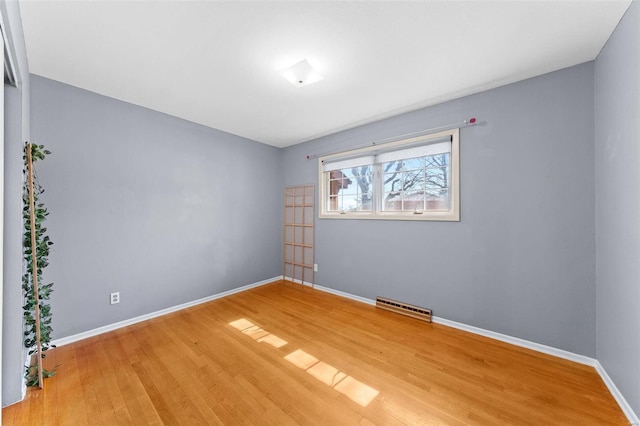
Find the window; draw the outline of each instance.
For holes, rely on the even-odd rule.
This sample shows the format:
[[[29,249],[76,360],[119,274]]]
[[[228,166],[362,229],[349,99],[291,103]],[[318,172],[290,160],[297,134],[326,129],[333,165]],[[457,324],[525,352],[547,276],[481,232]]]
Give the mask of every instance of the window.
[[[413,138],[322,157],[319,160],[320,204],[320,218],[362,219],[428,220],[459,221],[459,129],[445,132]]]

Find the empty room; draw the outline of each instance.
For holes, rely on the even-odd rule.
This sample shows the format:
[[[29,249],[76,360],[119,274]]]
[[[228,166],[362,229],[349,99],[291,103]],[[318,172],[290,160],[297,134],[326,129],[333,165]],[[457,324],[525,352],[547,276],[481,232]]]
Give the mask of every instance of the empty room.
[[[0,6],[4,75],[2,110],[2,178],[1,369],[2,425],[640,425],[640,24],[640,0],[550,1],[365,1],[2,0]]]

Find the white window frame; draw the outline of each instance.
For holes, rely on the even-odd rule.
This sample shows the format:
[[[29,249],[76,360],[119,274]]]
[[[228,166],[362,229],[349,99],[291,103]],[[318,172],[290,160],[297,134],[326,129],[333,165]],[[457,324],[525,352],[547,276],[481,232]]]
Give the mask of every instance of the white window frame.
[[[460,221],[459,134],[458,128],[437,133],[415,137],[379,145],[323,156],[318,159],[319,205],[319,219],[363,219],[388,220],[449,221]],[[378,175],[374,178],[373,195],[373,211],[352,211],[344,212],[328,210],[329,199],[328,194],[328,179],[324,170],[324,164],[357,157],[374,156],[383,150],[385,154],[415,146],[426,145],[440,141],[447,137],[451,138],[450,169],[450,180],[449,185],[450,205],[448,210],[436,210],[408,211],[401,212],[397,211],[382,211],[382,190],[381,163],[375,163],[374,173]]]

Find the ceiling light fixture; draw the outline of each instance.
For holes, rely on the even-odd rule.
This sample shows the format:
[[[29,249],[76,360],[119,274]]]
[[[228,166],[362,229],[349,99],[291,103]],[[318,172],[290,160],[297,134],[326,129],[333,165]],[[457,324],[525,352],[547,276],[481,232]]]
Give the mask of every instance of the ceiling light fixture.
[[[281,72],[284,78],[297,87],[306,86],[324,79],[324,77],[313,68],[306,59],[304,59]]]

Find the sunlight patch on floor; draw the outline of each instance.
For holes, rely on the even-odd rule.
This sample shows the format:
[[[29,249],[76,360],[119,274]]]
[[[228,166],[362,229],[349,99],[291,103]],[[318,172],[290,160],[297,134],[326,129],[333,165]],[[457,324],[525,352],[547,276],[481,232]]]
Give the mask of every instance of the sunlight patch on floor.
[[[363,407],[368,406],[378,395],[379,391],[357,380],[327,363],[323,362],[312,355],[300,349],[298,349],[283,357],[288,361],[297,367],[304,370],[309,374],[323,383],[348,397],[350,399]],[[258,342],[264,342],[276,348],[284,347],[288,342],[272,334],[245,318],[242,318],[229,323],[229,325]]]
[[[346,396],[350,399],[363,407],[367,407],[378,395],[379,391],[365,384],[342,372],[336,368],[320,360],[300,349],[299,349],[285,356],[285,359],[297,367],[302,369],[320,381]]]
[[[264,336],[257,339],[257,342],[263,342],[267,343],[276,348],[279,348],[287,344],[287,341],[284,340],[270,333],[270,334]]]
[[[340,371],[334,367],[321,361],[306,370],[306,371],[317,379],[329,386],[334,387],[342,380],[346,377],[346,374]]]
[[[229,325],[247,335],[258,342],[263,342],[275,347],[279,348],[287,344],[288,342],[270,333],[246,319],[242,318],[235,321],[230,322]]]
[[[365,408],[379,393],[379,391],[357,380],[350,376],[346,376],[343,380],[339,381],[334,387],[334,389],[344,394],[352,400]]]
[[[283,357],[288,361],[300,368],[305,370],[309,368],[315,364],[319,362],[319,360],[311,355],[299,349]]]

